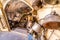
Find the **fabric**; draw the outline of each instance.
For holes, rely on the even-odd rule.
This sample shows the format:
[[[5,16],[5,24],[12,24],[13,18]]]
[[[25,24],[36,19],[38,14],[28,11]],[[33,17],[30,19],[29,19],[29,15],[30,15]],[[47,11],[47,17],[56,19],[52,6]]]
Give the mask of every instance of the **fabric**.
[[[33,37],[30,33],[28,36],[28,40],[33,40]]]

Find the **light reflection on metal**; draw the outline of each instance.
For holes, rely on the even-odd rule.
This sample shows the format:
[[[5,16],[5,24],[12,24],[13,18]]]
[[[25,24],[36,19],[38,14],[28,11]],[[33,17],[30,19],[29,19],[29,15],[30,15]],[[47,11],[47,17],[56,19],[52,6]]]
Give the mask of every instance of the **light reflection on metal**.
[[[4,14],[3,15],[6,19],[5,19],[6,21],[5,22],[7,22],[6,24],[7,24],[6,26],[8,27],[9,30],[11,29],[9,28],[9,23],[7,22],[7,18],[5,12],[3,11],[3,7],[2,10]],[[40,27],[37,26],[36,29],[34,25],[34,28],[33,27],[34,31],[39,31],[40,32]],[[51,7],[50,6],[48,7],[49,8],[49,11],[48,12],[46,12],[48,10],[47,7],[46,7],[47,10],[44,12],[47,13],[51,11],[50,8],[52,8],[53,5]],[[28,4],[29,6],[32,6],[29,4],[29,2],[26,1],[26,2],[24,1],[25,3]],[[52,4],[55,4],[55,3],[52,3]],[[2,6],[0,6],[1,8]],[[60,6],[58,6],[59,8]],[[44,16],[44,14],[42,14]],[[33,9],[32,7],[31,8]],[[41,15],[38,15],[41,16]],[[1,4],[0,4],[1,5]],[[46,6],[46,5],[45,5]],[[50,7],[50,8],[49,8]],[[57,8],[57,7],[56,8]],[[42,11],[42,10],[41,10]],[[40,12],[40,11],[39,11]],[[41,18],[41,17],[40,18]],[[2,23],[2,22],[1,22]],[[39,29],[39,30],[38,30]]]

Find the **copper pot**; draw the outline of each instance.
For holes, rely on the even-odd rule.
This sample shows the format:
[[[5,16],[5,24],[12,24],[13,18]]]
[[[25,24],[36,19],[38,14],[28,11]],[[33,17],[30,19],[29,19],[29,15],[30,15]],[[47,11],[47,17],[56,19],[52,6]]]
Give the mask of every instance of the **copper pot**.
[[[45,17],[45,18],[41,20],[41,24],[42,24],[44,28],[53,29],[60,29],[60,16],[56,14],[50,14],[46,16]]]

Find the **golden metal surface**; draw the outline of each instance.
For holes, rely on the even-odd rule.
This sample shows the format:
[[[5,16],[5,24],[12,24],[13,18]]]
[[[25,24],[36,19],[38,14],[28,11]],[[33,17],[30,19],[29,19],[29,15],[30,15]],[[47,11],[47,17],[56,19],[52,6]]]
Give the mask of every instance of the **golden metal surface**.
[[[0,0],[0,8],[2,8],[2,4]]]
[[[2,21],[2,24],[5,25],[4,27],[8,29],[8,31],[10,31],[10,27],[8,22],[8,20],[5,12],[4,13],[3,6],[0,0],[0,8],[1,10],[0,11],[1,11],[0,17],[1,16],[0,18],[2,19],[1,21]],[[3,20],[4,20],[4,21]],[[4,23],[5,22],[5,23]]]

